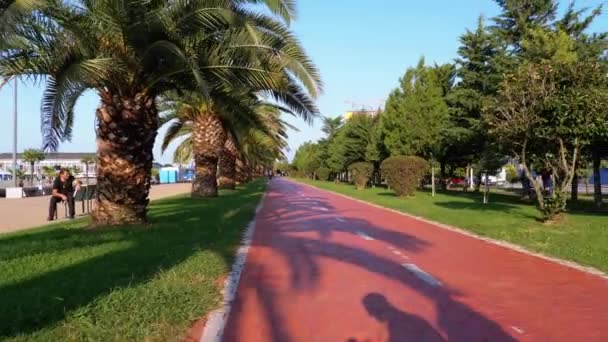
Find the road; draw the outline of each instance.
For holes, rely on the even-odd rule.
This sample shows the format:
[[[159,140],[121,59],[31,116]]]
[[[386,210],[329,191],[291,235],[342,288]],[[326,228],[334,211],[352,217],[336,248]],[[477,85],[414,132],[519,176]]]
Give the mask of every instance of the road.
[[[608,341],[608,279],[477,239],[402,215],[283,179],[273,180],[257,219],[252,244],[225,329],[224,341],[547,341]]]
[[[48,216],[49,196],[41,196],[39,197],[33,197],[18,199],[12,199],[0,198],[0,234],[22,230],[47,224],[46,217]],[[189,192],[191,188],[191,184],[187,183],[181,184],[159,185],[151,186],[150,199],[152,200]],[[77,214],[81,214],[81,208],[79,203],[76,203],[76,210]],[[61,206],[59,206],[59,218],[62,218],[64,214]]]

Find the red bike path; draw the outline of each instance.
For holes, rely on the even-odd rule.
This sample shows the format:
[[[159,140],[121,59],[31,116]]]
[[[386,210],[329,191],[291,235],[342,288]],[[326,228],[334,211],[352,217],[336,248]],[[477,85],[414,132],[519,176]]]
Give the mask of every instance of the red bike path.
[[[608,279],[480,240],[396,213],[283,179],[272,180],[257,219],[254,236],[223,336],[223,341],[342,341],[346,342],[397,341],[608,341]]]

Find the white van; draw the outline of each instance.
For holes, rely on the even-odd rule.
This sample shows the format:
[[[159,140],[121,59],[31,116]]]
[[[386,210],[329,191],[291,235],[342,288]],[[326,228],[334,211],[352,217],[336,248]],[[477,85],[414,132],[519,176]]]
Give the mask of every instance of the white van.
[[[7,172],[2,170],[0,170],[0,181],[12,181],[13,178],[12,173]]]

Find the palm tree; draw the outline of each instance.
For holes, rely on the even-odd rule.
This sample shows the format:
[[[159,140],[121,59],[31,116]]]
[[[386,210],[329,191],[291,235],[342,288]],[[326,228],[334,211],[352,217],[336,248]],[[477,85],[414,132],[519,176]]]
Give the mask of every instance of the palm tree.
[[[217,177],[218,187],[221,189],[234,190],[236,187],[236,161],[239,155],[238,145],[232,133],[228,133],[226,137],[225,142],[220,154]]]
[[[241,138],[241,156],[250,170],[249,173],[254,170],[262,170],[272,168],[276,160],[286,158],[283,151],[287,149],[287,128],[297,131],[297,129],[286,122],[280,119],[281,112],[285,110],[273,105],[266,104],[257,109],[263,123],[261,127],[250,127]]]
[[[25,170],[24,172],[21,168],[17,168],[15,171],[16,179],[18,181],[18,185],[19,187],[23,187],[23,180],[25,179],[26,175]]]
[[[217,187],[218,183],[227,188],[234,188],[236,180],[236,166],[238,157],[245,161],[240,147],[247,146],[242,144],[251,141],[261,144],[276,140],[279,134],[282,138],[286,137],[286,130],[281,127],[288,125],[279,118],[279,109],[288,110],[279,106],[267,104],[250,98],[246,100],[234,100],[231,104],[222,107],[208,104],[203,98],[194,94],[165,102],[162,121],[170,124],[163,141],[162,148],[163,152],[176,140],[181,139],[181,143],[175,148],[174,157],[175,162],[183,162],[194,159],[196,167],[197,176],[193,185],[193,197],[210,197],[217,196]]]
[[[254,165],[273,165],[275,160],[284,157],[283,150],[287,148],[287,127],[297,132],[298,130],[280,118],[282,112],[293,114],[288,109],[268,103],[260,103],[255,106],[254,110],[257,118],[256,125],[241,127],[236,130],[237,138],[229,134],[220,157],[218,172],[218,183],[220,187],[227,189],[234,189],[237,181],[250,179],[251,171],[247,169]],[[246,174],[238,175],[239,171]]]
[[[71,175],[75,176],[81,173],[83,171],[77,166],[71,166],[70,168],[69,166],[69,170],[71,174]]]
[[[81,163],[85,165],[85,174],[86,182],[88,185],[89,181],[89,168],[90,164],[92,164],[96,163],[96,158],[92,156],[85,156],[80,159]]]
[[[29,163],[30,165],[31,177],[30,181],[30,185],[33,185],[34,176],[35,168],[35,163],[41,161],[45,159],[45,155],[43,150],[38,149],[25,149],[22,156],[23,161]]]
[[[80,95],[91,88],[99,95],[101,102],[96,112],[98,149],[97,176],[98,202],[92,217],[97,226],[145,222],[153,157],[152,149],[160,122],[155,99],[164,92],[183,88],[196,91],[208,99],[216,88],[226,89],[236,86],[266,92],[277,100],[297,106],[307,112],[315,106],[299,87],[301,81],[313,95],[318,89],[318,74],[286,27],[293,14],[293,1],[279,0],[154,1],[31,1],[31,15],[21,15],[20,20],[3,24],[0,35],[5,38],[0,45],[0,77],[43,77],[47,80],[42,109],[45,149],[55,150],[61,141],[70,140],[73,120],[73,108]],[[253,9],[251,3],[264,3],[271,11],[282,16],[283,20]],[[213,120],[200,118],[201,126],[213,130],[220,129]],[[215,139],[223,137],[217,132],[206,135]]]
[[[328,139],[330,139],[334,137],[339,129],[342,125],[343,124],[342,120],[342,117],[338,117],[334,118],[324,117],[323,119],[323,123],[322,130],[326,135]]]
[[[43,166],[42,168],[42,172],[44,176],[48,179],[52,179],[51,180],[56,176],[57,172],[54,167],[50,166]]]

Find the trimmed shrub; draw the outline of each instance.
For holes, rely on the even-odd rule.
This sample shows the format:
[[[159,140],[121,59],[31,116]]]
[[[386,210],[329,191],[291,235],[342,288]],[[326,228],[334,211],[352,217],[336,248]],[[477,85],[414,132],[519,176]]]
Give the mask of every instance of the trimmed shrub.
[[[358,190],[363,190],[366,186],[370,179],[373,173],[373,166],[371,163],[361,162],[356,163],[352,164],[348,168],[352,175],[355,185]]]
[[[427,161],[419,157],[413,156],[395,156],[384,160],[381,165],[381,171],[383,176],[386,180],[391,189],[393,189],[398,196],[410,196],[415,194],[416,187],[420,184],[429,167],[429,165]]]
[[[289,172],[289,175],[294,178],[306,178],[306,174],[303,172],[298,170],[294,170]]]
[[[326,181],[328,181],[330,176],[331,172],[328,168],[324,167],[321,167],[317,169],[316,174],[319,180]]]

